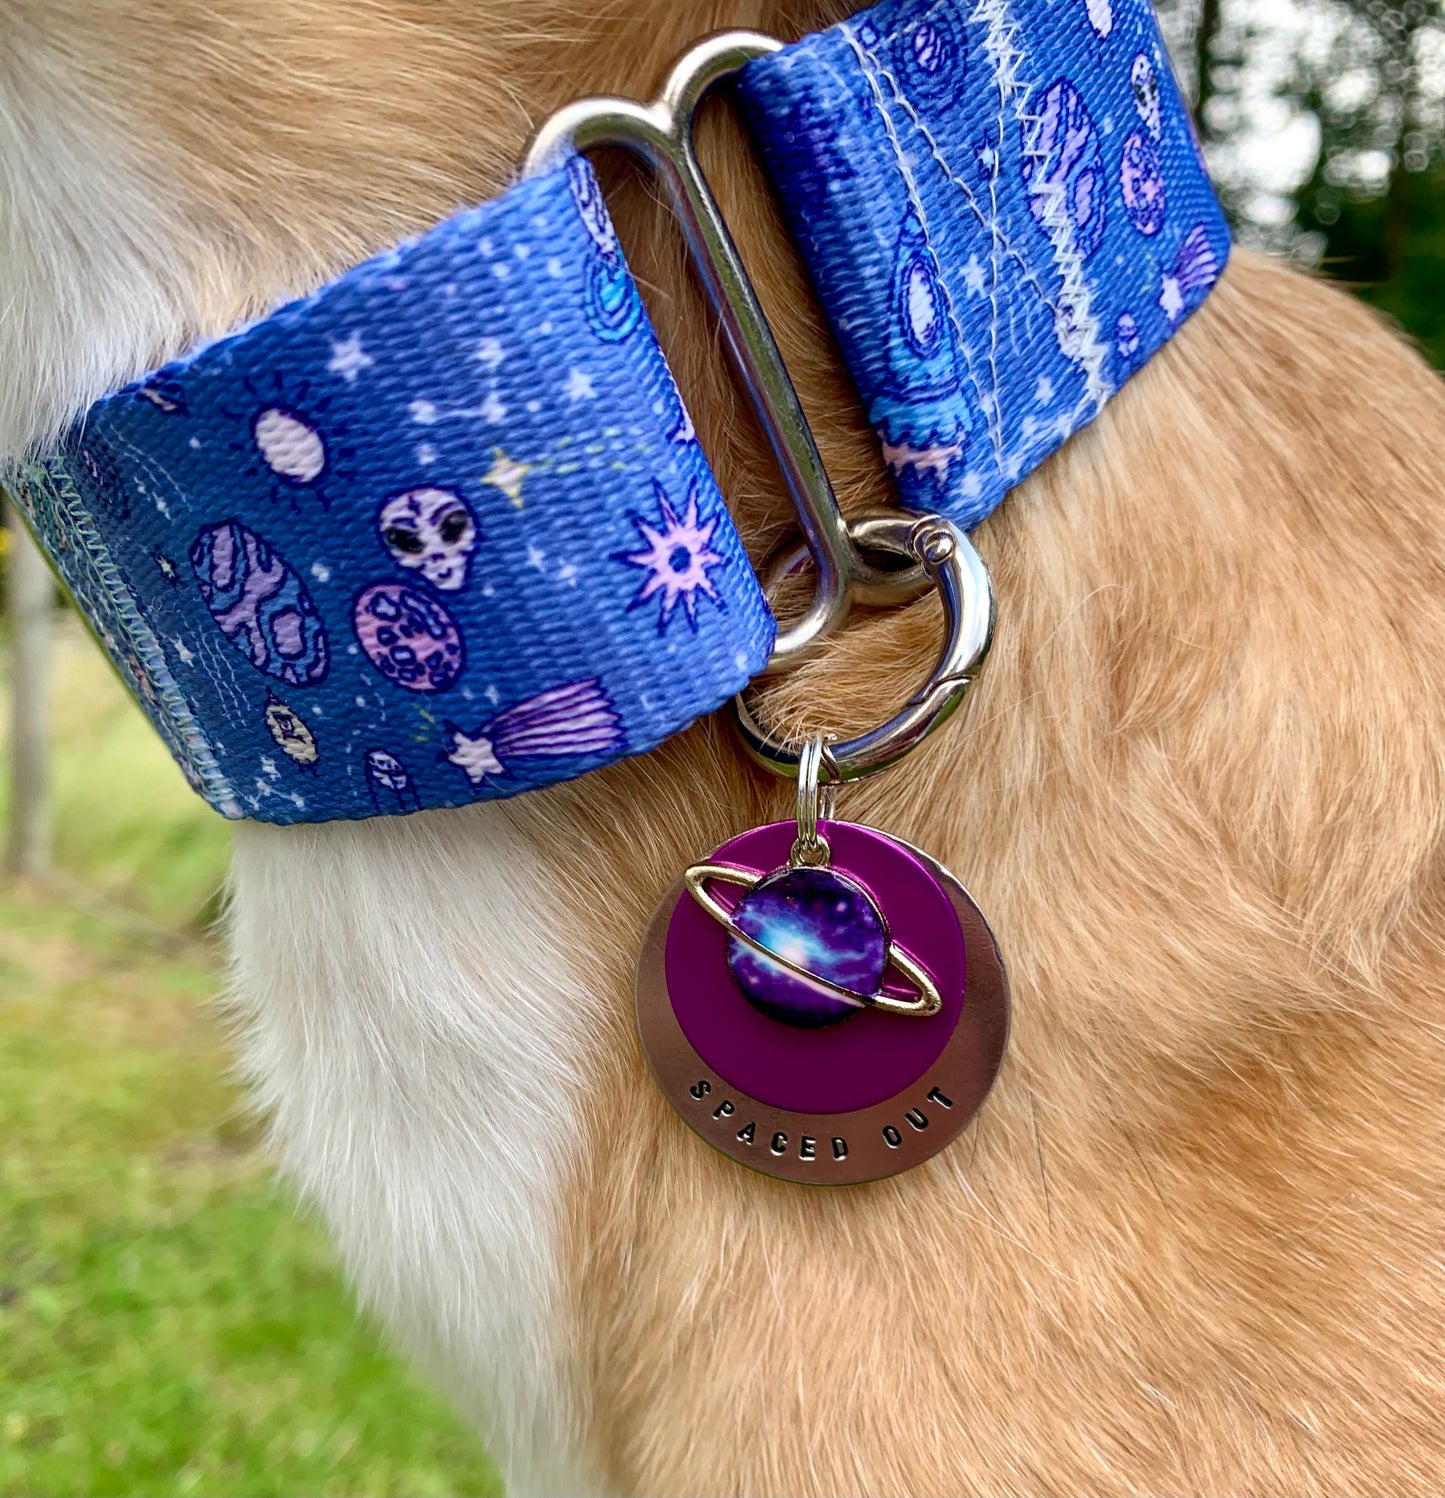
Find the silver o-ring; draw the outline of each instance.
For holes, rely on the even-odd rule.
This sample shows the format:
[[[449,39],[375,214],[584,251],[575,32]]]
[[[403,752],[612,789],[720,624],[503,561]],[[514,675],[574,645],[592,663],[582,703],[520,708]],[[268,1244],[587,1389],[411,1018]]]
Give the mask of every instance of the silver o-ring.
[[[917,562],[942,598],[947,629],[940,655],[925,685],[886,723],[854,738],[831,744],[831,757],[840,781],[856,780],[875,774],[898,762],[951,716],[980,670],[993,638],[996,602],[986,568],[964,531],[942,516],[899,510],[849,523],[856,537],[866,523],[867,544]],[[747,752],[761,765],[776,775],[796,779],[804,747],[773,737],[755,716],[743,692],[734,699],[735,718]]]

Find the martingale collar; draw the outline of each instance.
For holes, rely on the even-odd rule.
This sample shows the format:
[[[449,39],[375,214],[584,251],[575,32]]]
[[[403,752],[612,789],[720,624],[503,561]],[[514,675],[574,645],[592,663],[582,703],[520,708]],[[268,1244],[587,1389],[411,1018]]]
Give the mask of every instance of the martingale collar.
[[[576,154],[298,301],[98,401],[50,455],[25,466],[18,497],[63,579],[195,788],[224,815],[288,823],[394,814],[516,794],[648,749],[726,701],[767,665],[777,630],[645,312],[588,163]],[[905,504],[975,526],[1169,338],[1215,283],[1229,237],[1146,0],[889,0],[837,26],[749,63],[738,83],[743,112]]]

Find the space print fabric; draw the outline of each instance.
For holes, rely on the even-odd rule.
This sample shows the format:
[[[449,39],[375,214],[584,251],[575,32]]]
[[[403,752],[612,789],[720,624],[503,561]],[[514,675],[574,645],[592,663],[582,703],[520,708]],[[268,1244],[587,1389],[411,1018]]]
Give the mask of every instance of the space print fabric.
[[[1228,257],[1229,235],[1146,0],[889,0],[746,69],[743,93],[764,160],[905,503],[974,527],[1029,472],[1089,420],[1203,300]]]
[[[589,167],[576,157],[562,170],[524,183],[256,324],[99,402],[64,442],[60,457],[29,468],[22,494],[37,531],[98,634],[196,788],[226,815],[287,823],[400,813],[515,794],[649,748],[726,700],[766,664],[776,629],[648,321]]]
[[[524,792],[647,750],[725,702],[767,664],[776,629],[626,265],[591,168],[576,156],[289,305],[96,403],[51,455],[26,467],[17,495],[72,594],[194,786],[224,815],[290,823],[404,813]],[[1225,263],[1228,237],[1145,0],[894,0],[748,66],[741,91],[762,153],[905,502],[971,526],[1097,410],[1202,301]]]

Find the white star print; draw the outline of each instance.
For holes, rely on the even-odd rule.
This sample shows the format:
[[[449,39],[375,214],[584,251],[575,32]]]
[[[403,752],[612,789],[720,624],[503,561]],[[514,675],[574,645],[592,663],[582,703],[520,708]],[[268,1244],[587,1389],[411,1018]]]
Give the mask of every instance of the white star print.
[[[1046,376],[1039,376],[1036,388],[1036,399],[1039,403],[1048,404],[1053,400],[1055,392],[1051,380]]]
[[[1184,302],[1178,280],[1172,276],[1164,276],[1159,304],[1171,323],[1177,322],[1184,308]]]
[[[570,401],[574,403],[584,399],[596,399],[596,394],[592,377],[584,372],[573,368],[564,387],[564,392]]]
[[[504,419],[507,413],[507,408],[494,391],[482,403],[479,409],[479,414],[490,424],[498,424]]]
[[[544,568],[547,554],[533,544],[528,546],[527,555],[528,565],[540,571]]]
[[[963,268],[961,273],[970,296],[980,296],[984,294],[986,286],[986,274],[976,254],[971,256],[969,260]]]
[[[566,583],[571,586],[577,586],[578,570],[574,564],[566,563],[559,570],[557,574],[557,581]]]
[[[496,369],[504,362],[505,356],[500,340],[494,337],[489,337],[481,339],[477,346],[476,355],[477,359],[490,369]]]
[[[492,742],[483,735],[472,737],[456,729],[453,734],[454,748],[447,757],[449,761],[463,769],[472,785],[478,784],[489,774],[501,774],[504,768],[493,750]]]
[[[178,656],[182,664],[189,665],[195,660],[195,654],[187,648],[183,641],[177,637],[172,640]]]
[[[360,370],[374,365],[374,359],[363,351],[360,333],[353,333],[345,339],[331,341],[332,355],[327,367],[330,372],[339,374],[350,384],[354,384]]]

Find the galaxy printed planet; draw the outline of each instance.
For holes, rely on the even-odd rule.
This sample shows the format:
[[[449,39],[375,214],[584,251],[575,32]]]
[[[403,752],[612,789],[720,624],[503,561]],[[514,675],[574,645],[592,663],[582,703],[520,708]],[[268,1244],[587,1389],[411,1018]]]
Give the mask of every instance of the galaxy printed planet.
[[[888,937],[880,913],[858,885],[829,869],[801,867],[772,874],[744,895],[732,912],[732,926],[793,964],[837,987],[856,994],[871,995],[879,989],[888,960]],[[735,935],[728,939],[728,963],[741,991],[756,1008],[775,1020],[805,1029],[830,1025],[859,1012],[858,1005],[830,995],[793,974]]]
[[[1120,178],[1122,195],[1131,224],[1143,235],[1153,237],[1163,228],[1166,214],[1165,184],[1158,150],[1142,132],[1134,132],[1126,141],[1123,152]]]
[[[1097,128],[1082,96],[1070,81],[1060,78],[1046,91],[1039,114],[1025,125],[1023,176],[1033,217],[1052,235],[1061,206],[1072,228],[1074,246],[1085,259],[1097,250],[1103,238],[1105,210],[1104,176]]]
[[[190,560],[202,600],[223,634],[256,668],[291,685],[311,685],[324,679],[330,666],[327,639],[320,616],[299,577],[262,536],[235,520],[201,529],[190,548]]]
[[[925,18],[904,29],[896,39],[893,50],[897,65],[906,76],[911,87],[921,92],[942,94],[960,87],[964,51],[945,7],[933,7],[926,14]]]
[[[396,582],[382,582],[366,588],[357,598],[354,611],[354,627],[359,642],[369,661],[386,679],[410,690],[430,693],[444,690],[454,683],[466,662],[462,636],[448,611],[416,588]]]
[[[587,264],[587,316],[594,333],[605,342],[619,342],[629,337],[642,323],[643,309],[639,293],[622,257],[619,242],[595,177],[577,161],[569,166],[569,182],[576,207],[591,240],[593,249]]]

